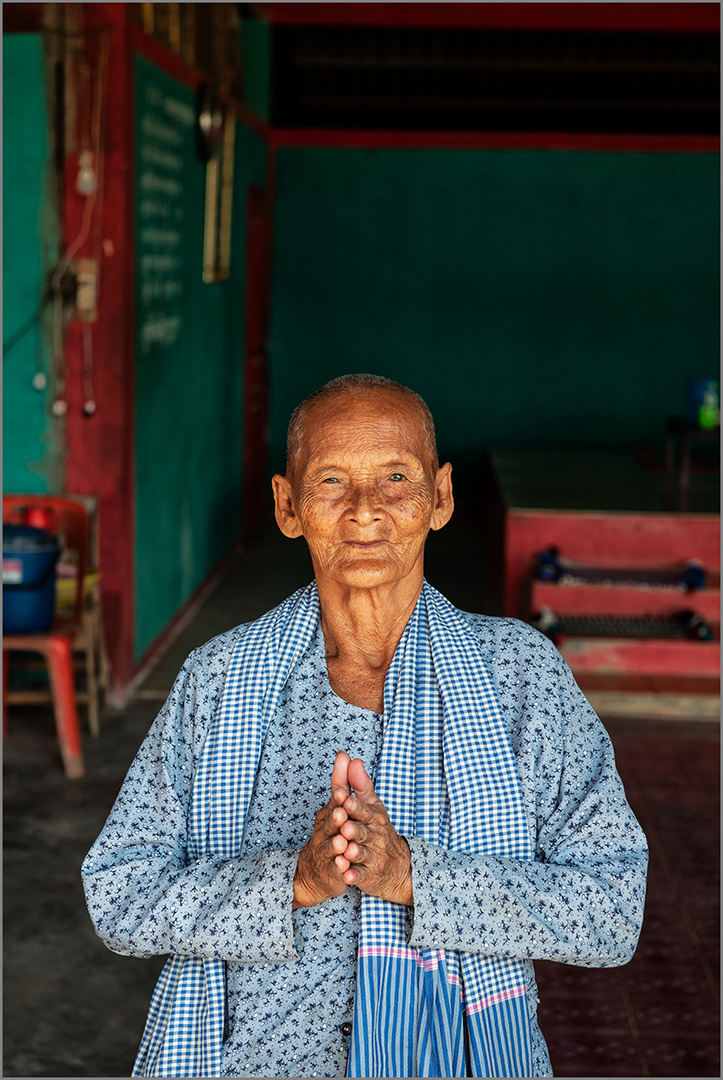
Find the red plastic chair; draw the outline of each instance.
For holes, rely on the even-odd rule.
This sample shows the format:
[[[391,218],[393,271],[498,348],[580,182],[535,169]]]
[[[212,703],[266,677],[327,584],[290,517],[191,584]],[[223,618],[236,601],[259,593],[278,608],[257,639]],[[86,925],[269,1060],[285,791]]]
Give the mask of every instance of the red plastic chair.
[[[6,706],[8,686],[8,654],[14,652],[33,652],[42,655],[48,667],[56,728],[65,774],[70,779],[84,776],[84,765],[76,699],[72,647],[73,639],[82,627],[84,596],[83,589],[78,587],[75,605],[67,617],[56,617],[50,630],[44,633],[10,634],[3,636],[3,735],[6,727]],[[48,514],[52,531],[62,534],[65,548],[75,554],[79,583],[84,580],[87,565],[90,531],[89,512],[83,504],[69,497],[13,494],[3,496],[3,522],[18,524],[25,522],[27,509],[42,509]]]

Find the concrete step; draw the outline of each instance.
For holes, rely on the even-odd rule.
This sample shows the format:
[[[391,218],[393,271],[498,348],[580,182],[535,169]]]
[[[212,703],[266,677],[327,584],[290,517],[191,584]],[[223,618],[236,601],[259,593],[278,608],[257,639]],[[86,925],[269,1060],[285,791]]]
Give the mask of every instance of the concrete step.
[[[655,675],[659,673],[677,674],[689,676],[717,674],[720,670],[720,645],[718,641],[704,642],[685,640],[632,639],[624,638],[580,638],[568,638],[559,645],[560,652],[574,673],[634,673]]]

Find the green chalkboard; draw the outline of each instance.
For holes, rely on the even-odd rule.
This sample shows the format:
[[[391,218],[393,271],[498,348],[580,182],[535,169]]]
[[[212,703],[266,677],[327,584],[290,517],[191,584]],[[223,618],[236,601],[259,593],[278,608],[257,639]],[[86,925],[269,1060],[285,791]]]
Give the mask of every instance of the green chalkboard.
[[[136,598],[136,659],[140,658],[200,583],[218,563],[240,534],[243,380],[243,281],[244,205],[246,184],[259,181],[263,155],[245,128],[237,133],[231,265],[231,277],[223,283],[203,284],[202,277],[206,166],[197,158],[194,131],[194,92],[138,55],[136,60],[136,207],[137,282],[136,299]]]
[[[442,452],[455,462],[477,460],[488,446],[627,446],[662,444],[665,414],[683,411],[687,376],[714,375],[718,368],[719,278],[719,168],[717,155],[540,151],[287,149],[278,152],[272,323],[272,441],[275,468],[282,465],[284,434],[289,414],[301,398],[324,381],[345,372],[372,371],[406,382],[427,398],[437,421]]]

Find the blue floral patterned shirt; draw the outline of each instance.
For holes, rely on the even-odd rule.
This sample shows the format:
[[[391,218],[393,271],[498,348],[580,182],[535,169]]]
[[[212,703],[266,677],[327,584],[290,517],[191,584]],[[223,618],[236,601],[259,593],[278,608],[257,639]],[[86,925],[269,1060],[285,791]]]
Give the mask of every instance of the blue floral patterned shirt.
[[[105,827],[86,860],[83,872],[89,909],[99,935],[117,953],[140,956],[174,953],[227,960],[227,1025],[222,1070],[224,1076],[340,1076],[346,1071],[354,994],[359,894],[354,888],[323,904],[292,912],[293,879],[299,852],[311,834],[316,810],[328,800],[331,769],[338,749],[363,759],[373,779],[382,743],[381,717],[340,700],[329,686],[321,628],[287,683],[265,740],[239,860],[205,857],[188,865],[184,844],[194,769],[223,689],[225,672],[240,628],[213,640],[190,656],[130,770]],[[552,1075],[546,1047],[535,1018],[537,994],[531,960],[541,958],[587,966],[612,966],[629,961],[637,942],[643,910],[647,856],[646,840],[626,801],[608,737],[556,649],[536,631],[515,620],[465,615],[481,642],[507,724],[536,855],[533,863],[449,851],[410,836],[415,907],[408,912],[410,946],[467,950],[525,960],[536,1076]]]

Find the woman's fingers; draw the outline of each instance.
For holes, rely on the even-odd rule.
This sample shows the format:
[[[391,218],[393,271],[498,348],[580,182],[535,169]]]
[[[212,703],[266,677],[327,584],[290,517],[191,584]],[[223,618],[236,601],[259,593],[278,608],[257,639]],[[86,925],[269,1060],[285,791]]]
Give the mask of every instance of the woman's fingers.
[[[365,803],[379,801],[374,791],[373,783],[366,770],[361,759],[356,758],[348,762],[347,770],[348,783],[354,790],[359,799]]]
[[[331,784],[332,800],[339,805],[348,797],[351,791],[351,787],[348,777],[348,768],[351,760],[348,754],[343,751],[339,751],[336,756],[331,776]]]
[[[330,841],[332,850],[336,855],[344,854],[348,846],[348,842],[344,836],[340,833],[337,833],[332,836]]]
[[[350,863],[348,870],[342,871],[342,878],[346,885],[354,885],[364,892],[410,906],[413,902],[410,852],[407,843],[395,830],[382,802],[375,793],[372,782],[358,758],[349,763],[348,775],[355,792],[342,803],[349,820],[342,823],[339,831],[348,843],[342,857]]]
[[[341,823],[339,831],[344,838],[349,841],[353,840],[363,842],[370,836],[370,828],[364,823],[347,817],[345,821]]]
[[[356,885],[364,892],[403,904],[412,904],[411,859],[408,845],[393,827],[383,804],[374,791],[373,785],[360,759],[351,760],[347,754],[340,752],[335,759],[329,802],[317,813],[312,835],[300,854],[295,881],[294,906],[309,906],[342,893],[348,885]]]

